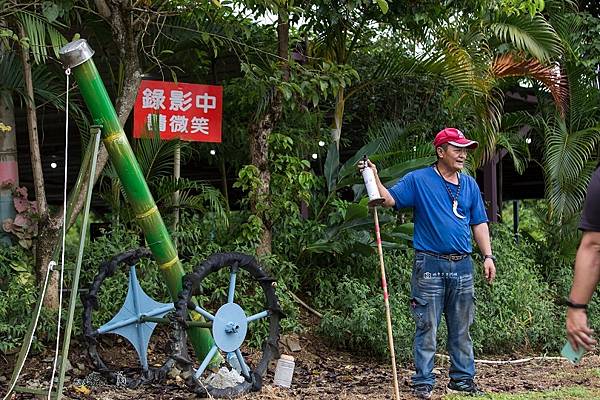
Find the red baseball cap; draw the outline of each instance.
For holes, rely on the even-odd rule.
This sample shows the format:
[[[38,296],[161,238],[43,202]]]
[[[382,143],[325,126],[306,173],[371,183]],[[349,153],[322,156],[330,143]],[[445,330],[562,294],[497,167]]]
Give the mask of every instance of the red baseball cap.
[[[478,146],[478,142],[469,139],[465,137],[463,133],[459,130],[455,128],[443,128],[436,136],[433,143],[436,148],[444,144],[448,143],[454,146],[464,148],[474,149]]]

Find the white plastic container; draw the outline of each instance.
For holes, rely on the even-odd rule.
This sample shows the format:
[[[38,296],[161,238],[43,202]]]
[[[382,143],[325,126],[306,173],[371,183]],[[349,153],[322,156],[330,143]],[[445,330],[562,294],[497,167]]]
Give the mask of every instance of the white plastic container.
[[[274,376],[274,385],[290,388],[291,384],[295,365],[294,357],[289,355],[281,355],[280,359],[278,360]]]
[[[381,196],[379,192],[373,172],[371,168],[366,166],[366,162],[365,166],[362,171],[362,175],[367,191],[369,199],[369,206],[373,206],[380,205],[385,200]]]

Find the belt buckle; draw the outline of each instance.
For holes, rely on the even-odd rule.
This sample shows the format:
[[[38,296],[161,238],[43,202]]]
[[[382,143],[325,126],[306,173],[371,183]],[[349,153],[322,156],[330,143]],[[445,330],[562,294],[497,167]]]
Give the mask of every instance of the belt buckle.
[[[461,255],[450,255],[450,260],[453,261],[458,261],[462,259],[464,257]]]

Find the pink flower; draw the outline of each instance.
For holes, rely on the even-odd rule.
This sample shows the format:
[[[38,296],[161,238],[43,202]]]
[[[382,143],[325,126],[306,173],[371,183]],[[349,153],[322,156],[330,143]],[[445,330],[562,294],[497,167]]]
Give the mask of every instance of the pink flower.
[[[2,227],[5,232],[11,232],[12,230],[12,228],[13,220],[10,218],[6,219],[2,222]]]
[[[15,190],[15,196],[18,196],[24,198],[22,199],[27,199],[28,194],[27,192],[27,188],[23,186],[21,187],[17,187]]]
[[[31,219],[22,214],[17,214],[15,217],[13,224],[19,227],[28,228],[31,224]]]
[[[30,203],[26,198],[27,195],[25,193],[25,198],[15,196],[13,199],[14,206],[17,212],[20,213],[28,211],[30,208]]]

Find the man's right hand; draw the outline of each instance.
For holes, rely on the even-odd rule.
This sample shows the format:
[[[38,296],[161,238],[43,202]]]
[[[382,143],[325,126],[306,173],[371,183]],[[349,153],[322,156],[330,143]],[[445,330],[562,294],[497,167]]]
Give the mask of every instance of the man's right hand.
[[[592,350],[597,341],[592,337],[593,331],[588,325],[586,310],[582,309],[568,308],[566,321],[567,337],[573,348],[573,349],[578,350],[580,345],[588,351]]]
[[[371,161],[367,159],[367,166],[372,169],[374,174],[377,175],[377,169],[375,165]],[[363,160],[362,159],[358,161],[357,166],[358,170],[362,173],[362,171],[365,167],[365,164]]]
[[[379,191],[379,194],[383,197],[384,201],[381,205],[384,207],[392,207],[395,205],[395,201],[385,186],[381,182],[379,176],[378,178],[378,173],[376,165],[367,159],[366,164],[367,167],[371,168]],[[365,162],[361,159],[356,164],[359,172],[361,173],[365,167]]]

